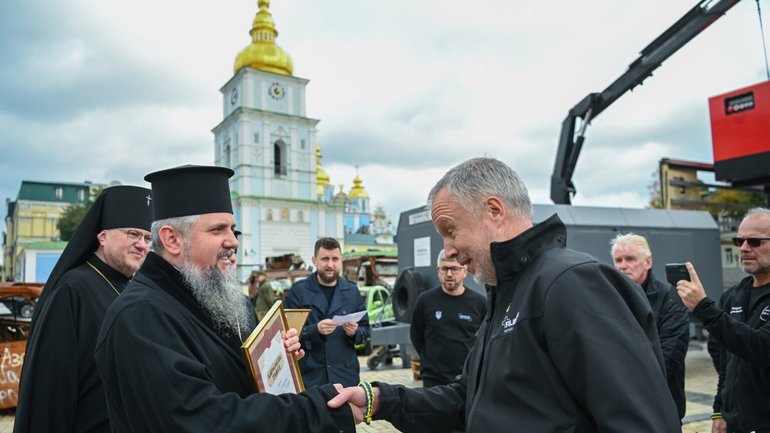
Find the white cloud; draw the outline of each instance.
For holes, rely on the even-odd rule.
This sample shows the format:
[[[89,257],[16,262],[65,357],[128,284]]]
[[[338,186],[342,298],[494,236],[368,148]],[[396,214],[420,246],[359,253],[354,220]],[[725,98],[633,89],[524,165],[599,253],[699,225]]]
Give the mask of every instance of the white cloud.
[[[506,162],[523,175],[535,202],[549,202],[549,185],[561,123],[570,108],[590,92],[600,92],[621,75],[644,47],[694,5],[691,1],[651,0],[643,3],[601,0],[512,3],[499,0],[445,0],[372,2],[352,0],[304,1],[274,0],[270,6],[279,34],[277,42],[292,55],[297,76],[309,79],[307,116],[320,119],[318,138],[332,182],[350,187],[356,164],[374,203],[382,202],[397,223],[398,212],[423,204],[429,188],[448,168],[470,157],[488,154]],[[0,162],[0,198],[14,198],[22,179],[141,182],[144,173],[183,163],[213,162],[213,128],[222,118],[219,88],[231,77],[234,58],[250,41],[248,31],[257,9],[256,1],[198,2],[138,0],[124,3],[65,0],[52,4],[31,0],[4,4],[0,19],[0,77],[0,146],[5,157]],[[663,64],[644,84],[621,98],[592,123],[574,176],[578,192],[574,203],[640,207],[647,203],[647,186],[660,158],[710,160],[707,97],[764,80],[765,74],[754,2],[742,2]]]

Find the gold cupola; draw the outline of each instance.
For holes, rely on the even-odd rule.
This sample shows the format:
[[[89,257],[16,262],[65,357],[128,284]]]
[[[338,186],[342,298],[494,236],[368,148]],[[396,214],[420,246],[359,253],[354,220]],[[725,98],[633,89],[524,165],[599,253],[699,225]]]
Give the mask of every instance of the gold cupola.
[[[249,67],[283,75],[293,75],[293,66],[291,58],[288,53],[276,44],[275,40],[278,35],[272,16],[269,11],[270,0],[258,0],[259,11],[254,18],[250,32],[252,42],[237,55],[234,66],[234,74],[245,67]]]
[[[356,176],[353,180],[354,186],[352,187],[348,196],[352,199],[365,199],[369,198],[368,192],[367,192],[365,187],[362,185],[362,181],[357,173]]]
[[[316,175],[317,187],[316,194],[319,196],[324,196],[325,194],[326,186],[330,184],[330,178],[321,165],[321,160],[322,158],[320,146],[316,144]]]

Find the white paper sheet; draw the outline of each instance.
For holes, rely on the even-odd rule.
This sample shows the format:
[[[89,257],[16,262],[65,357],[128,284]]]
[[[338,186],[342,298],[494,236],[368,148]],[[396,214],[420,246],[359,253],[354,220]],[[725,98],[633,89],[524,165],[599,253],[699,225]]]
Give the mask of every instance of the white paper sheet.
[[[331,319],[339,325],[343,325],[348,322],[357,322],[368,312],[364,310],[346,315],[336,315]]]

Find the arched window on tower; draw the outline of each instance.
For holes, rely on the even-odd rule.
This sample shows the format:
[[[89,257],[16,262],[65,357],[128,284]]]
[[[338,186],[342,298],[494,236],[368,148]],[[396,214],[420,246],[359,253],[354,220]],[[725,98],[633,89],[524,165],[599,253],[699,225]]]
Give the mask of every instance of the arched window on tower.
[[[274,172],[277,177],[284,176],[287,174],[287,163],[288,155],[286,143],[281,140],[279,140],[274,143]]]
[[[230,138],[226,138],[224,141],[222,153],[223,163],[224,166],[229,168],[231,165],[231,155]]]

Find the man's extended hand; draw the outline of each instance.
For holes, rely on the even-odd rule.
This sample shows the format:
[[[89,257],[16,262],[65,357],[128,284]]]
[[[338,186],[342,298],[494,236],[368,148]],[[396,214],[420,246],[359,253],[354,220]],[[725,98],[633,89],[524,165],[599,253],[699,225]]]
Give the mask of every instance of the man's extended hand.
[[[350,337],[354,336],[358,328],[358,323],[356,322],[348,321],[350,322],[346,322],[343,326],[343,329],[346,335]]]
[[[339,384],[335,384],[339,394],[330,400],[327,404],[330,408],[338,408],[347,403],[349,404],[353,413],[355,423],[358,424],[363,421],[366,413],[366,395],[364,389],[360,386],[344,388]],[[374,400],[372,404],[372,414],[376,413],[379,403],[379,388],[372,387]]]
[[[292,328],[287,331],[282,333],[284,344],[287,354],[291,355],[293,353],[296,360],[302,359],[305,353],[303,349],[301,349],[301,345],[299,341],[299,335],[297,329]]]
[[[712,433],[727,433],[727,428],[726,421],[723,419],[714,419],[712,422]]]
[[[318,322],[317,325],[318,332],[322,335],[328,335],[332,333],[337,327],[337,323],[330,319],[325,319]]]
[[[693,266],[690,262],[686,262],[686,265],[691,281],[682,280],[678,281],[676,287],[678,294],[687,308],[692,312],[697,305],[697,304],[706,297],[705,291]]]

